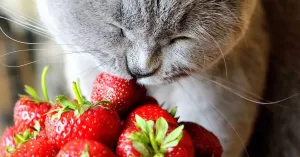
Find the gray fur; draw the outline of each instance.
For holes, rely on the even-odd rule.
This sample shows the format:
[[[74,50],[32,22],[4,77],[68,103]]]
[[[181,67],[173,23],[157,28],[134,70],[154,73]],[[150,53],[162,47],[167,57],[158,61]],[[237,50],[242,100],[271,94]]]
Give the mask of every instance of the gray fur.
[[[220,49],[225,53],[233,46],[227,42],[236,43],[241,36],[245,28],[244,20],[242,14],[250,14],[247,9],[241,11],[239,0],[234,3],[226,1],[210,1],[192,0],[188,1],[168,0],[161,0],[159,5],[151,1],[132,1],[128,0],[120,1],[105,1],[91,0],[87,1],[71,0],[52,0],[45,3],[49,10],[54,10],[49,13],[53,20],[51,23],[59,40],[67,44],[75,44],[83,50],[90,50],[93,55],[102,65],[104,61],[105,68],[120,76],[129,77],[125,65],[126,58],[130,69],[143,73],[157,69],[157,74],[150,78],[141,79],[140,83],[149,84],[165,83],[164,79],[168,80],[175,73],[184,73],[204,70],[205,66],[209,66],[214,62],[222,57]],[[121,34],[121,29],[123,29],[125,37]],[[187,37],[183,39],[179,37]]]
[[[245,151],[245,147],[250,138],[259,105],[254,101],[259,101],[263,93],[267,71],[268,55],[268,34],[264,29],[264,13],[260,1],[252,0],[159,0],[155,1],[145,0],[39,0],[38,2],[41,18],[60,44],[63,44],[66,51],[78,50],[87,52],[72,57],[66,56],[66,66],[67,82],[73,81],[75,74],[88,68],[96,68],[88,78],[82,80],[84,94],[89,97],[93,80],[98,73],[102,71],[111,73],[128,79],[132,78],[131,73],[136,73],[142,75],[153,73],[153,75],[137,79],[139,83],[147,86],[150,95],[154,96],[161,102],[165,102],[166,107],[179,106],[180,121],[193,121],[199,123],[213,132],[219,137],[224,148],[224,157],[238,157]]]

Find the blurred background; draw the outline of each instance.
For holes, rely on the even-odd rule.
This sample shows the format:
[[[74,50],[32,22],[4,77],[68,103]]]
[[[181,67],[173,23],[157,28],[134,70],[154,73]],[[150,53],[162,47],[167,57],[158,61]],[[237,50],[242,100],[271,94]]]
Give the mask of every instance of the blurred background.
[[[58,82],[61,82],[60,74],[63,70],[62,60],[59,56],[61,52],[60,47],[56,44],[45,30],[40,21],[37,12],[34,0],[0,0],[0,25],[1,29],[0,36],[0,135],[4,130],[4,129],[12,125],[13,107],[18,98],[18,94],[24,94],[24,85],[30,85],[40,92],[40,77],[41,71],[45,65],[50,65],[51,67],[47,78],[49,91],[49,95],[52,96],[63,92]]]

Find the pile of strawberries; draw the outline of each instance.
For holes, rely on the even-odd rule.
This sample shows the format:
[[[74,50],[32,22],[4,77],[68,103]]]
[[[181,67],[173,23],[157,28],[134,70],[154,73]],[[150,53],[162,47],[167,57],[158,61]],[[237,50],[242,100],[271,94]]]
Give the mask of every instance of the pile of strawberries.
[[[75,98],[70,98],[63,95],[57,96],[55,101],[50,101],[46,89],[46,77],[49,67],[45,67],[42,76],[42,89],[44,98],[38,97],[37,92],[29,86],[25,86],[26,95],[21,95],[14,109],[14,126],[7,128],[0,140],[0,156],[5,157],[116,157],[221,157],[222,153],[222,148],[218,140],[213,134],[197,124],[190,122],[177,122],[178,118],[174,117],[176,113],[176,108],[169,112],[163,109],[153,97],[146,96],[146,91],[143,87],[138,85],[134,80],[127,80],[116,77],[106,73],[99,74],[94,83],[91,100],[89,102],[81,93],[78,81],[72,83]]]

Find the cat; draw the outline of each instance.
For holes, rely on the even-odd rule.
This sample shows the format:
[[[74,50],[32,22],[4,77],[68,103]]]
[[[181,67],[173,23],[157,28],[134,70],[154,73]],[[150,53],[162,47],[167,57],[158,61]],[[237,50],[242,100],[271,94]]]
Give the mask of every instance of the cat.
[[[120,77],[128,79],[134,78],[148,89],[148,94],[153,96],[168,109],[178,105],[178,115],[181,121],[192,121],[200,124],[214,133],[219,138],[224,149],[223,157],[230,157],[249,156],[246,147],[251,137],[265,88],[269,59],[269,33],[266,29],[265,13],[260,0],[137,0],[38,0],[37,3],[41,19],[53,35],[58,43],[62,45],[66,53],[74,51],[77,55],[65,55],[65,65],[66,83],[70,84],[77,75],[87,70],[91,70],[88,75],[81,78],[82,92],[89,98],[94,78],[101,72],[108,72]]]

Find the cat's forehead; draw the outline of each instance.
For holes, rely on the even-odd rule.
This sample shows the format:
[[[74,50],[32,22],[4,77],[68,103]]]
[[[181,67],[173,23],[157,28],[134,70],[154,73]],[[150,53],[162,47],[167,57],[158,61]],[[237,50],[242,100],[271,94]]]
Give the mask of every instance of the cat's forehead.
[[[42,0],[46,1],[50,16],[55,17],[58,21],[60,27],[73,27],[80,28],[85,31],[89,28],[97,29],[101,28],[100,32],[104,31],[111,32],[110,30],[107,30],[110,26],[106,24],[112,24],[127,30],[136,36],[141,37],[140,34],[146,37],[162,37],[180,33],[187,31],[196,33],[200,33],[199,25],[205,25],[210,29],[211,25],[226,24],[228,25],[232,23],[232,17],[236,17],[239,4],[243,2],[239,0],[233,0],[229,2],[228,0]],[[242,0],[245,1],[252,1],[250,0]]]
[[[74,19],[73,22],[77,22],[94,24],[99,26],[103,24],[113,24],[118,25],[123,28],[127,30],[132,31],[136,34],[140,34],[137,31],[144,35],[149,34],[155,35],[172,33],[180,28],[182,24],[181,20],[190,13],[190,9],[194,4],[197,0],[128,0],[46,0],[51,9],[55,12],[59,12],[62,14],[57,16],[56,13],[52,13],[56,17],[66,18],[70,19]]]
[[[182,19],[188,14],[190,9],[194,4],[196,0],[184,0],[186,1],[178,0],[114,0],[110,1],[104,0],[91,0],[90,3],[93,9],[93,13],[104,18],[101,20],[106,20],[106,22],[116,22],[121,26],[129,30],[134,30],[137,28],[140,30],[144,30],[157,32],[157,30],[164,31],[170,30],[174,30],[180,27],[179,25]]]
[[[166,28],[169,30],[178,28],[180,22],[188,12],[192,5],[194,0],[184,0],[186,1],[178,0],[124,0],[120,1],[121,8],[120,13],[121,21],[119,21],[129,29],[133,29],[134,27],[138,27],[154,31],[158,26],[160,31],[166,31],[162,29]]]

